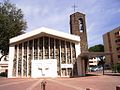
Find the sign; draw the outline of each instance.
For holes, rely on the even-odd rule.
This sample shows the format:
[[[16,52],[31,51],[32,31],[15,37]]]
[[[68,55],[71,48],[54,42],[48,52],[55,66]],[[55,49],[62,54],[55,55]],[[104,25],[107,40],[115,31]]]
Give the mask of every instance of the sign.
[[[32,60],[32,76],[33,78],[44,77],[57,77],[57,60],[55,59],[45,59],[41,60]]]
[[[61,64],[61,68],[73,68],[73,64]]]

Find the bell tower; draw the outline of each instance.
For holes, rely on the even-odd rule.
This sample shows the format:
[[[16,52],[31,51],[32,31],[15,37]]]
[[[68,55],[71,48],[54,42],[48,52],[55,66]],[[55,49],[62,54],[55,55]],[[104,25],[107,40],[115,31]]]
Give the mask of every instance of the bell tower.
[[[85,14],[83,14],[79,12],[76,12],[71,15],[70,16],[70,33],[76,35],[80,36],[80,41],[81,53],[86,52],[88,51],[88,47],[87,38],[86,27],[85,18]]]

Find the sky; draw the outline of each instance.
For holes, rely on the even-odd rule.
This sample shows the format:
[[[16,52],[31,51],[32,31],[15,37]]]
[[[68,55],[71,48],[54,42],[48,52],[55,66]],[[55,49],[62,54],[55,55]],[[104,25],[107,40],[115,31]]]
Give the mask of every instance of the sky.
[[[76,7],[76,12],[80,12],[85,14],[86,16],[86,20],[88,44],[89,47],[99,44],[103,44],[103,40],[102,35],[111,30],[120,26],[120,0],[10,0],[11,3],[16,4],[17,8],[23,9],[22,10],[24,15],[24,19],[26,20],[28,28],[27,28],[26,32],[30,32],[30,31],[41,27],[45,27],[53,29],[67,33],[69,33],[70,29],[70,24],[69,26],[70,17],[69,19],[70,14],[74,13],[74,9],[73,6],[75,3]],[[0,2],[3,2],[3,0],[0,0]]]

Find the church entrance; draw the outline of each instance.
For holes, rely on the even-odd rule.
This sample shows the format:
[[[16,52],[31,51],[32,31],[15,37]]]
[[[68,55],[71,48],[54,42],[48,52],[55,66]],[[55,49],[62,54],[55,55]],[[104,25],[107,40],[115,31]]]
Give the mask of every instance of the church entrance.
[[[61,64],[61,77],[69,77],[73,76],[73,65],[71,64]]]
[[[47,77],[57,77],[57,60],[55,59],[46,59],[44,60],[32,60],[32,70],[31,68],[32,72],[31,70],[32,74],[33,79],[34,78]]]
[[[73,72],[72,68],[62,68],[62,75],[60,76],[65,77],[69,77],[73,76]]]

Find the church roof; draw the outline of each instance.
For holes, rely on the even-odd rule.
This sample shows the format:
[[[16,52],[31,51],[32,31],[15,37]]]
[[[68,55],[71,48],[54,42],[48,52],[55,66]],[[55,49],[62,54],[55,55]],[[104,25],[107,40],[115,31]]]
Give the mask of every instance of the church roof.
[[[47,35],[59,38],[65,39],[79,43],[80,41],[80,37],[78,36],[66,33],[51,29],[43,27],[36,29],[30,32],[20,35],[10,39],[10,44],[13,43],[15,43],[26,39],[36,36],[40,36],[38,37],[42,36]]]

